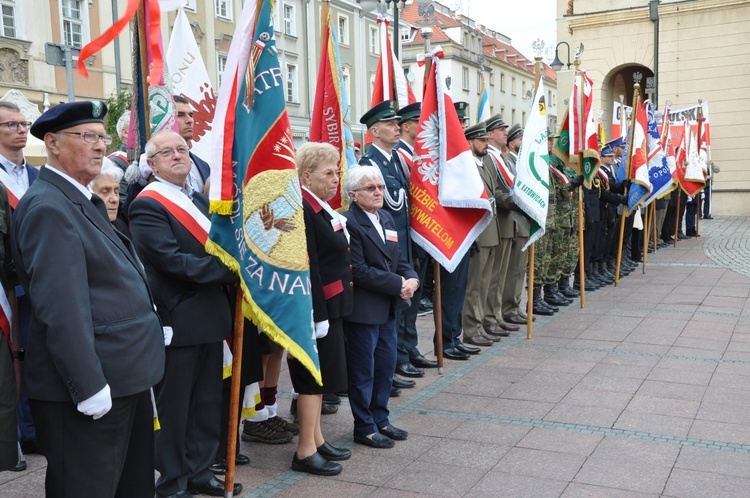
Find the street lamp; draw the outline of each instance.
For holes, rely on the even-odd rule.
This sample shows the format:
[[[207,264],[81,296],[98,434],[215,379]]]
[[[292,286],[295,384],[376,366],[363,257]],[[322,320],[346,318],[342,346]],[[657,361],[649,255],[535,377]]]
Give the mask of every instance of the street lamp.
[[[555,52],[555,56],[554,60],[550,65],[555,71],[559,71],[563,66],[563,62],[559,58],[559,49],[560,45],[564,44],[567,48],[567,69],[570,70],[572,64],[570,60],[570,46],[566,41],[561,41],[556,45]]]

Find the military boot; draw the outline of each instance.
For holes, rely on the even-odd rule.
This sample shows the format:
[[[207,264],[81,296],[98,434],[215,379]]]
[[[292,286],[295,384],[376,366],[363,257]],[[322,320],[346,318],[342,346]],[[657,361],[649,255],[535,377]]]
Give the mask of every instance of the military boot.
[[[572,288],[569,281],[569,276],[563,276],[558,283],[558,288],[561,294],[562,294],[566,297],[571,298],[575,298],[580,297],[580,292]],[[580,290],[580,284],[579,287]]]
[[[572,299],[569,299],[562,295],[556,285],[546,285],[543,287],[544,291],[544,301],[548,304],[555,306],[566,306],[572,303]]]
[[[533,303],[532,301],[533,312],[535,315],[539,315],[550,316],[554,314],[554,310],[549,306],[545,302],[542,298],[541,288],[534,285],[533,290]]]

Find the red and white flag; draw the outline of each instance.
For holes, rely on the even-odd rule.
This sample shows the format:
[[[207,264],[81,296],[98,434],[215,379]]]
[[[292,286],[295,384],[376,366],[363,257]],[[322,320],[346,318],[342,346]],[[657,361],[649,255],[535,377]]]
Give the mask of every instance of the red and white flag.
[[[412,238],[449,272],[454,270],[474,241],[493,218],[491,205],[451,99],[443,85],[444,77],[440,71],[442,53],[438,47],[435,52],[422,104],[414,151],[414,165],[410,179],[410,200],[411,232]]]
[[[393,52],[388,35],[388,20],[379,17],[378,22],[379,26],[380,56],[375,75],[374,87],[371,102],[371,108],[385,100],[397,100],[399,109],[411,103],[415,103],[416,99],[406,78],[402,67],[398,59]]]

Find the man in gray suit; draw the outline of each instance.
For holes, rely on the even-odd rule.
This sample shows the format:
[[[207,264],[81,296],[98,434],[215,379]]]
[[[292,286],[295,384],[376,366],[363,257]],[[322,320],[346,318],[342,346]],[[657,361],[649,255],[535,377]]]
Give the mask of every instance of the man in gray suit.
[[[18,276],[30,298],[33,309],[21,391],[29,398],[40,447],[47,459],[46,490],[47,497],[94,496],[114,496],[120,480],[139,401],[162,376],[164,368],[164,337],[142,267],[129,240],[112,228],[102,202],[85,187],[99,174],[107,144],[112,143],[102,124],[107,108],[101,101],[86,101],[56,105],[40,117],[31,128],[31,134],[44,141],[48,160],[34,183],[19,202],[13,218],[12,249]],[[144,477],[128,475],[123,480]]]

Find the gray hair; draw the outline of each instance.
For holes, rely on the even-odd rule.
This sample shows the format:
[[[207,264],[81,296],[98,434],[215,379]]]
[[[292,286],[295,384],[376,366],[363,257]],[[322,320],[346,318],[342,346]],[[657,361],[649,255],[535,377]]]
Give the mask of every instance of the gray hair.
[[[116,124],[116,130],[119,136],[122,138],[124,131],[129,128],[130,124],[130,113],[131,112],[127,111],[121,115]]]
[[[382,183],[385,183],[380,169],[378,167],[370,166],[359,166],[348,169],[344,185],[346,193],[358,190],[362,185],[365,182],[369,180],[378,180]]]
[[[145,147],[146,158],[150,159],[152,155],[156,152],[156,147],[154,144],[154,140],[161,135],[165,133],[174,133],[182,139],[183,144],[187,147],[187,142],[176,132],[172,130],[166,129],[167,130],[162,130],[158,132],[151,136]]]
[[[93,190],[94,185],[98,180],[106,178],[114,181],[119,184],[123,177],[123,173],[122,169],[117,166],[111,159],[104,157],[100,174],[95,177],[89,184],[89,189]]]
[[[19,106],[12,102],[8,101],[0,100],[0,108],[6,109],[15,112],[22,112]]]

